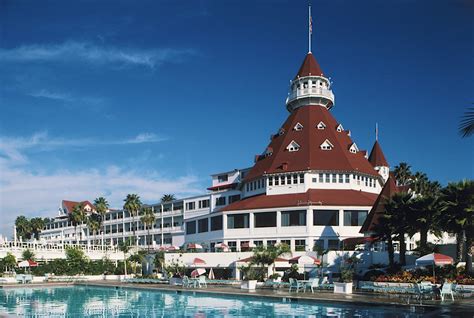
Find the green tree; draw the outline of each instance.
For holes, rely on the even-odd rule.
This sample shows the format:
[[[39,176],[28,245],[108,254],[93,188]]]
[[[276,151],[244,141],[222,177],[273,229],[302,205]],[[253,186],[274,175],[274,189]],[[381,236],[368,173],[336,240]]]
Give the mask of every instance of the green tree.
[[[83,223],[86,219],[86,213],[84,207],[85,206],[81,203],[74,206],[72,211],[69,216],[70,220],[72,223],[74,227],[75,231],[75,236],[76,244],[80,242],[79,240],[78,242],[77,227],[78,225]]]
[[[470,107],[465,113],[462,119],[459,127],[459,131],[463,138],[471,136],[474,132],[474,107]]]
[[[94,200],[94,204],[97,212],[100,216],[100,224],[102,228],[102,232],[104,232],[104,224],[105,216],[107,212],[109,209],[109,204],[105,198],[103,197],[99,197]]]
[[[98,219],[93,217],[94,216],[91,216],[87,218],[87,225],[89,232],[93,234],[93,245],[97,244],[96,243],[96,235],[100,229],[101,227],[100,223]]]
[[[150,234],[150,229],[153,225],[155,222],[156,218],[154,213],[151,207],[144,207],[142,210],[142,215],[140,219],[143,224],[144,224],[147,231],[147,237],[148,237],[147,241],[148,251],[150,250],[150,245],[152,240]]]
[[[22,259],[25,260],[34,260],[35,256],[35,254],[29,249],[27,249],[22,252]]]
[[[161,198],[161,202],[163,203],[170,202],[176,200],[176,198],[174,194],[164,194]]]
[[[31,224],[29,220],[24,216],[18,216],[15,221],[16,230],[17,234],[17,237],[26,240],[31,238],[31,232],[32,232],[31,228]]]
[[[399,242],[399,246],[400,264],[405,267],[406,263],[406,236],[410,231],[410,225],[409,220],[410,216],[410,207],[412,198],[412,194],[404,192],[394,193],[391,198],[389,202],[386,207],[386,214],[383,216],[389,218],[389,222],[391,222],[394,230],[393,234],[394,233]]]
[[[155,267],[160,269],[160,270],[162,273],[164,268],[165,262],[165,255],[164,251],[160,251],[155,254],[154,263]]]
[[[423,255],[429,253],[430,249],[428,245],[428,237],[429,231],[439,235],[440,233],[440,228],[439,219],[440,213],[439,196],[435,193],[431,194],[425,193],[425,195],[421,195],[414,198],[412,200],[409,208],[411,212],[409,216],[409,220],[410,228],[409,232],[410,237],[419,232],[420,234],[420,244],[418,249],[422,256]]]
[[[16,267],[17,263],[15,256],[12,253],[8,252],[7,251],[7,255],[2,259],[3,266],[5,266],[5,270],[8,271],[14,271],[12,270]]]
[[[34,238],[39,239],[39,235],[40,233],[43,229],[45,225],[44,219],[43,219],[39,217],[35,217],[30,220],[30,224],[32,232],[34,236]]]
[[[465,249],[466,271],[471,274],[473,273],[472,264],[472,248],[474,237],[474,180],[464,180],[459,182],[450,183],[442,191],[442,200],[441,204],[442,208],[441,222],[445,225],[445,230],[456,235],[457,241],[457,251],[456,260],[458,263],[461,259],[463,242],[465,241]]]
[[[124,201],[125,202],[123,208],[126,211],[131,215],[132,219],[132,226],[133,238],[134,242],[138,243],[136,240],[136,225],[135,218],[138,214],[141,208],[142,204],[140,200],[140,197],[136,194],[128,194]]]
[[[84,269],[85,269],[88,262],[84,254],[83,250],[77,247],[75,247],[69,246],[65,248],[66,258],[69,268],[69,272],[74,275],[80,273],[84,273]]]
[[[291,251],[288,245],[283,243],[284,244],[279,244],[272,246],[259,246],[254,249],[251,264],[256,265],[263,267],[272,265],[272,275],[275,270],[275,260],[279,257],[290,252]]]
[[[118,244],[119,248],[119,250],[123,252],[124,256],[124,273],[126,277],[127,275],[127,255],[131,249],[132,241],[129,239],[124,240],[126,241],[121,242]]]
[[[411,166],[404,162],[402,162],[398,165],[394,167],[394,173],[397,185],[400,186],[408,185],[411,181],[411,177],[412,175],[411,170]]]

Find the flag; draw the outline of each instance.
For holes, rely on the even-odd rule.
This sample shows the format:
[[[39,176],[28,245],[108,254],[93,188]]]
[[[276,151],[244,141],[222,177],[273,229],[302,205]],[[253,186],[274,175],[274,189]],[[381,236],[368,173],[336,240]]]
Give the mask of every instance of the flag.
[[[312,18],[310,15],[309,22],[309,30],[311,36],[312,34],[312,29],[313,23]]]

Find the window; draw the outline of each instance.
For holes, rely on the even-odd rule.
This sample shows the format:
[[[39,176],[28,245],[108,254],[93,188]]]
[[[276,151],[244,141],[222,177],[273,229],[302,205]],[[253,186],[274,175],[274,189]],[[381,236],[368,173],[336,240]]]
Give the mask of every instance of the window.
[[[350,176],[351,175],[347,174],[345,176],[345,183],[349,183],[350,181]]]
[[[343,183],[344,181],[343,180],[343,176],[345,175],[342,174],[337,175],[339,176],[338,181],[338,183]]]
[[[281,214],[281,226],[305,226],[306,224],[306,210],[295,210],[293,211],[282,211]]]
[[[249,228],[249,214],[231,214],[227,216],[227,228],[229,229],[248,228]]]
[[[345,210],[344,213],[344,226],[362,226],[367,216],[368,212],[366,211],[351,211]]]
[[[202,219],[198,220],[198,233],[208,232],[209,228],[208,227],[208,219],[206,218],[204,219]]]
[[[270,176],[268,179],[269,181],[269,186],[273,186],[273,177]]]
[[[226,205],[226,198],[227,197],[224,196],[216,198],[216,206],[221,206]]]
[[[352,153],[357,153],[359,150],[356,144],[354,143],[349,147],[349,151]]]
[[[189,210],[194,210],[195,208],[195,202],[187,202],[186,205],[186,209]]]
[[[241,198],[239,194],[235,195],[229,196],[229,204],[230,204],[234,202],[239,201]]]
[[[223,182],[227,182],[228,180],[228,175],[226,174],[222,174],[224,175],[219,175],[217,178],[219,183]]]
[[[332,174],[332,183],[336,183],[337,182],[336,178],[337,180],[337,175],[336,174]]]
[[[186,234],[195,234],[196,232],[196,221],[188,221],[190,222],[186,222]]]
[[[326,183],[330,183],[330,174],[326,173],[325,176],[325,181]]]
[[[293,184],[297,184],[298,182],[298,178],[296,174],[294,174],[293,177]]]
[[[298,122],[294,127],[293,129],[296,131],[301,131],[303,129],[303,125]]]
[[[323,183],[324,181],[324,174],[323,173],[319,173],[319,183]]]
[[[286,244],[289,248],[291,245],[291,240],[282,240],[281,239],[280,244]]]
[[[287,184],[291,184],[291,175],[287,175],[286,179],[287,177]]]
[[[208,199],[204,199],[206,200],[200,200],[199,203],[199,207],[200,209],[204,208],[208,208],[210,204],[210,200]]]
[[[337,210],[313,210],[313,225],[322,226],[335,226],[339,225],[339,211]]]
[[[336,129],[338,133],[339,132],[342,132],[344,130],[342,125],[340,124],[339,124]]]
[[[295,251],[305,251],[306,247],[306,240],[295,240]]]
[[[318,129],[322,130],[326,128],[326,125],[321,121],[317,126]]]
[[[286,181],[285,176],[280,176],[281,180],[281,185],[285,185],[285,179]]]
[[[228,241],[227,244],[230,250],[234,252],[236,251],[237,244],[236,241]]]
[[[317,178],[315,177],[313,177],[312,180],[313,183],[317,183]]]
[[[279,184],[279,176],[275,176],[275,186],[278,186]]]
[[[330,150],[334,147],[332,143],[327,139],[320,145],[320,148],[323,150]]]
[[[339,243],[340,241],[336,239],[329,239],[328,242],[328,249],[331,250],[338,250],[339,248]]]
[[[294,141],[291,141],[289,145],[285,148],[290,152],[294,152],[299,150],[300,149],[300,145],[293,140]]]
[[[299,182],[302,184],[304,184],[304,174],[299,174]]]
[[[259,240],[258,241],[254,241],[254,244],[257,248],[259,246],[263,246],[263,241]]]
[[[276,212],[266,212],[262,213],[255,213],[254,216],[254,224],[256,228],[265,227],[276,227]]]
[[[267,240],[267,246],[272,246],[276,245],[276,242],[278,241],[274,240]]]

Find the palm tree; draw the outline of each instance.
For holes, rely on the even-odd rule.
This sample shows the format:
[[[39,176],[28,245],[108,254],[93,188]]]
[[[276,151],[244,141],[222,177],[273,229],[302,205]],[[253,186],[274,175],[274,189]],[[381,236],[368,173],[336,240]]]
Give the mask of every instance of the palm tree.
[[[104,228],[105,226],[104,224],[105,216],[109,208],[109,204],[105,198],[103,197],[99,197],[94,200],[94,204],[97,212],[100,216],[101,217],[100,222],[102,233],[104,232]]]
[[[457,262],[461,261],[462,249],[463,244],[465,240],[465,250],[466,272],[471,273],[473,272],[472,263],[472,249],[474,237],[474,180],[464,180],[462,181],[453,183],[449,183],[447,187],[442,190],[442,213],[441,220],[445,226],[445,230],[456,235],[457,243],[457,253],[456,258]]]
[[[464,137],[468,137],[474,134],[474,107],[472,107],[467,110],[462,119],[460,123],[459,130],[460,134]]]
[[[124,270],[125,278],[127,275],[127,255],[131,248],[132,242],[129,238],[124,241],[119,243],[119,250],[123,252],[124,254]]]
[[[421,254],[423,255],[428,253],[428,233],[430,232],[440,233],[439,214],[440,209],[439,204],[439,195],[434,193],[432,194],[427,194],[413,198],[409,208],[410,210],[409,220],[410,228],[409,232],[410,237],[419,232],[420,234],[420,245],[418,249]]]
[[[96,243],[96,235],[100,229],[101,227],[101,225],[99,221],[91,216],[92,217],[87,218],[87,224],[89,231],[89,233],[92,233],[94,238],[93,241],[93,245],[97,244]]]
[[[428,186],[429,180],[426,174],[418,171],[414,173],[412,177],[413,191],[418,194],[425,194],[426,191]]]
[[[407,185],[410,183],[412,174],[411,171],[411,166],[404,162],[402,162],[397,166],[395,166],[394,171],[395,178],[398,186],[402,186]]]
[[[174,194],[164,194],[161,199],[162,204],[163,203],[170,202],[176,200],[176,198]]]
[[[284,254],[290,253],[290,247],[286,244],[279,244],[274,246],[259,246],[254,249],[254,254],[252,258],[251,264],[259,265],[263,266],[267,265],[268,266],[273,265],[272,270],[273,274],[275,270],[275,260],[279,257]]]
[[[45,225],[44,219],[43,219],[40,217],[35,217],[30,220],[30,224],[31,228],[34,238],[39,239],[39,234],[43,229]]]
[[[69,216],[70,220],[72,223],[74,227],[75,231],[76,245],[78,241],[77,238],[77,226],[78,224],[82,224],[85,220],[86,218],[86,214],[84,209],[84,205],[81,203],[74,206],[72,212]]]
[[[31,224],[29,220],[24,216],[18,216],[15,221],[17,236],[22,238],[26,240],[31,238]]]
[[[137,216],[141,208],[142,204],[140,200],[140,197],[136,194],[128,194],[126,198],[124,199],[125,205],[124,203],[123,209],[127,211],[132,217],[132,223],[133,239],[138,245],[138,241],[136,241],[135,232],[136,234],[136,229],[135,216]]]
[[[144,207],[142,211],[143,214],[140,219],[143,224],[144,224],[146,229],[147,229],[148,243],[148,252],[150,249],[151,240],[150,233],[150,228],[155,222],[156,218],[153,211],[150,207]]]

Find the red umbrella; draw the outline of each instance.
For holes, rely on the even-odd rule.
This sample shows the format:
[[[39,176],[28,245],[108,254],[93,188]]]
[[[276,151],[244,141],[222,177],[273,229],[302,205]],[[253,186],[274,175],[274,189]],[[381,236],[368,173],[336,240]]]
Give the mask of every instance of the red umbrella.
[[[416,260],[415,262],[417,266],[436,265],[440,266],[441,265],[446,265],[453,264],[453,258],[449,256],[442,254],[436,253],[432,253],[423,256],[417,259]]]
[[[189,243],[187,246],[188,249],[201,249],[203,248],[202,245],[195,243]]]
[[[319,265],[321,264],[321,260],[316,258],[312,256],[306,255],[301,255],[303,256],[298,256],[290,259],[289,262],[289,263],[296,264],[300,264],[305,265],[303,264],[312,265]]]
[[[196,265],[204,265],[206,264],[205,260],[198,258],[194,258],[193,263],[191,264]]]

